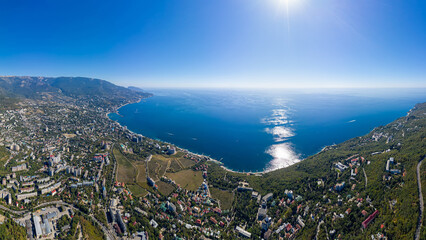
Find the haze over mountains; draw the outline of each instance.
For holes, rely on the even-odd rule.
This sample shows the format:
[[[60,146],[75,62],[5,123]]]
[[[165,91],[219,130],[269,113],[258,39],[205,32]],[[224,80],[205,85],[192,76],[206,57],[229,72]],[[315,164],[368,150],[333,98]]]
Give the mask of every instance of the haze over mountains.
[[[19,97],[39,99],[46,93],[52,93],[59,95],[70,97],[107,97],[111,99],[111,101],[116,100],[142,97],[147,94],[139,90],[138,90],[115,85],[107,81],[99,79],[80,77],[38,77],[16,76],[8,76],[6,77],[0,77],[0,95],[11,97]]]

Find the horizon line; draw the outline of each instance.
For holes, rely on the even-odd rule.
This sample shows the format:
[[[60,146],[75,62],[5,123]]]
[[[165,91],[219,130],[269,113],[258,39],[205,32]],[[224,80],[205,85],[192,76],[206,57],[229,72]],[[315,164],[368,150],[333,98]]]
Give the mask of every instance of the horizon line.
[[[261,86],[254,84],[220,84],[222,83],[214,84],[177,85],[174,83],[167,86],[167,83],[159,84],[152,84],[143,85],[143,83],[138,83],[126,81],[121,82],[113,77],[109,78],[88,76],[81,76],[77,75],[73,76],[57,75],[58,76],[46,75],[43,76],[39,75],[0,75],[0,77],[24,77],[47,78],[58,78],[62,77],[77,78],[86,78],[106,81],[122,87],[133,87],[153,89],[243,89],[252,90],[250,89],[266,90],[293,89],[297,90],[334,89],[426,89],[426,84],[421,84],[417,85],[412,83],[404,84],[395,84],[389,83],[384,86],[371,85],[367,84],[362,84],[350,86],[346,86],[341,84],[327,84],[323,85],[313,84],[300,84],[296,85],[288,84],[290,86],[283,86],[286,84],[276,84],[276,82],[265,82],[265,86]],[[108,79],[114,79],[112,80],[106,80]]]

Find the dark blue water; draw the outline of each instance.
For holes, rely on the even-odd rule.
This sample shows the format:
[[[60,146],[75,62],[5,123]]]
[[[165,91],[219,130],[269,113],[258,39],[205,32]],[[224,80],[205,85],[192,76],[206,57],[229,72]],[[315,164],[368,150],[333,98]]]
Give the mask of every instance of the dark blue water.
[[[348,139],[366,134],[377,126],[386,124],[406,114],[416,103],[426,101],[425,89],[391,90],[315,90],[275,90],[185,90],[179,89],[161,90],[150,90],[155,96],[134,104],[128,105],[119,109],[119,115],[110,113],[110,118],[126,126],[131,130],[149,137],[169,142],[197,153],[205,154],[221,161],[230,169],[242,171],[257,171],[285,167],[319,151],[325,146],[342,142]]]

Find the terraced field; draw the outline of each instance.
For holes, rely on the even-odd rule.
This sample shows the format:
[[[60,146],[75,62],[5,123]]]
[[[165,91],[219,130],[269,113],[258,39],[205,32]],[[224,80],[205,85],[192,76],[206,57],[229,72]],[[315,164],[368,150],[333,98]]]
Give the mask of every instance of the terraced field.
[[[171,156],[159,155],[153,155],[151,159],[148,163],[139,159],[134,155],[127,157],[121,152],[119,148],[114,148],[113,153],[118,164],[116,180],[120,182],[124,182],[129,188],[135,197],[144,196],[150,188],[147,183],[147,174],[155,181],[158,187],[158,191],[162,194],[167,196],[176,188],[170,184],[160,181],[161,177],[165,175],[173,180],[182,187],[193,191],[197,189],[203,182],[202,172],[189,169],[181,170],[196,163],[195,162],[178,155]]]
[[[114,147],[113,152],[113,153],[118,164],[116,180],[120,182],[123,182],[127,184],[132,183],[136,183],[136,177],[138,172],[137,170],[127,158],[121,153],[119,149],[115,148]]]
[[[157,182],[158,188],[158,190],[162,195],[167,196],[171,194],[175,189],[175,187],[173,185],[160,181]]]
[[[202,172],[200,171],[195,171],[188,169],[187,170],[183,170],[176,173],[167,173],[166,176],[171,179],[173,180],[183,188],[193,191],[197,190],[201,185],[203,181]]]
[[[222,190],[217,188],[210,188],[210,192],[212,196],[214,199],[218,199],[220,201],[220,205],[223,210],[227,210],[231,209],[234,198],[233,193],[229,191]]]

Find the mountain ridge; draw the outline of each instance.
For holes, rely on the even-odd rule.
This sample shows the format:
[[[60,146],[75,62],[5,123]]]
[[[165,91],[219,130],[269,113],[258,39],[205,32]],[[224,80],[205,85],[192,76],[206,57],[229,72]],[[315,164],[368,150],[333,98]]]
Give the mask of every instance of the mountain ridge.
[[[43,77],[21,76],[2,76],[0,79],[0,96],[3,98],[15,98],[42,99],[45,94],[52,94],[56,97],[70,97],[74,99],[89,99],[95,104],[106,104],[119,105],[129,101],[133,102],[145,97],[152,96],[149,93],[137,91],[121,86],[119,86],[105,80],[95,78],[77,77]]]

